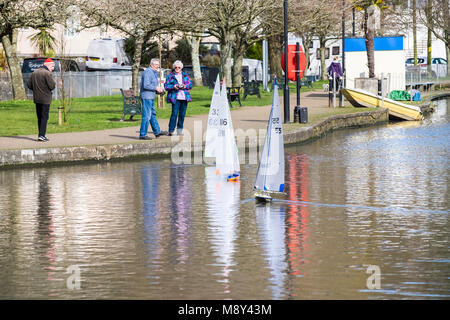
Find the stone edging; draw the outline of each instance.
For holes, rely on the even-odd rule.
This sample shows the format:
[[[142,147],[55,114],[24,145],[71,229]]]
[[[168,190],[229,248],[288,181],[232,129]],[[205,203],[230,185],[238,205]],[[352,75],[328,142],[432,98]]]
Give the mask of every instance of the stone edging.
[[[426,97],[429,98],[428,101],[425,102],[419,105],[418,105],[423,113],[428,113],[433,111],[433,101],[439,99],[447,97],[450,97],[450,92],[445,92],[434,95],[430,95]]]
[[[173,148],[178,145],[181,141],[155,141],[144,143],[109,145],[62,147],[15,150],[0,150],[0,168],[5,167],[67,162],[92,161],[106,161],[114,159],[132,158],[139,157],[147,157],[150,155],[167,155],[171,154]],[[379,108],[381,110],[331,116],[314,125],[303,127],[296,130],[285,133],[284,138],[285,144],[289,144],[305,142],[311,139],[318,138],[329,132],[337,129],[353,127],[368,126],[389,122],[388,110]],[[198,151],[200,148],[200,144],[193,142],[192,151]]]

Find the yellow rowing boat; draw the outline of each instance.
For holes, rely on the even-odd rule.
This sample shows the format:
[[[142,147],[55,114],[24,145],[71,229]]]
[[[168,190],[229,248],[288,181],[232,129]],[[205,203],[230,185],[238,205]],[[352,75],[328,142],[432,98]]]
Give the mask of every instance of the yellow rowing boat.
[[[410,120],[414,121],[418,120],[422,120],[423,116],[420,108],[416,106],[410,105],[403,103],[379,96],[367,91],[359,89],[350,89],[346,88],[341,90],[346,99],[355,107],[383,107],[388,109],[390,115],[406,120]]]

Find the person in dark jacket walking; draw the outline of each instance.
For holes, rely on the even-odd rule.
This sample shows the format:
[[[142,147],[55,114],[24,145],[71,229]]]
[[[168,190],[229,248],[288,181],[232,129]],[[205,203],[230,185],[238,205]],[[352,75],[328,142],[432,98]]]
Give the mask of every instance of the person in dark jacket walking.
[[[55,65],[54,61],[50,58],[48,58],[44,61],[44,65],[40,68],[34,71],[27,82],[27,87],[33,91],[33,100],[36,106],[36,111],[38,123],[38,141],[44,142],[49,140],[46,136],[46,131],[49,114],[50,105],[52,101],[52,90],[55,88],[56,84],[51,74],[54,69]]]

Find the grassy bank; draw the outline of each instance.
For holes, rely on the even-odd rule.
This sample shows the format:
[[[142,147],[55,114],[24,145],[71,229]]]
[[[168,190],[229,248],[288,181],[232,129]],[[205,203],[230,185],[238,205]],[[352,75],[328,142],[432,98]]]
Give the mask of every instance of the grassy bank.
[[[356,108],[352,106],[344,106],[346,107],[331,108],[325,112],[321,112],[320,114],[312,114],[308,116],[308,124],[296,123],[290,123],[285,125],[285,131],[289,132],[302,127],[307,126],[318,123],[323,120],[331,116],[336,115],[348,114],[362,112],[375,111],[380,109],[378,108]]]
[[[118,95],[84,98],[74,98],[65,123],[58,125],[58,112],[57,108],[60,104],[60,101],[56,100],[51,105],[47,131],[49,133],[76,132],[118,128],[132,126],[136,126],[140,124],[140,116],[135,116],[131,122],[128,115],[125,121],[120,122],[123,107],[122,96]],[[22,101],[11,101],[0,102],[0,136],[29,135],[37,133],[37,122],[34,103],[30,100]],[[191,91],[192,99],[188,106],[187,115],[208,114],[212,93],[212,89],[205,87],[196,87]],[[272,93],[265,92],[261,90],[261,100],[253,95],[247,97],[245,101],[241,97],[242,106],[263,106],[270,105],[272,101]],[[169,119],[171,112],[171,105],[166,103],[163,109],[157,108],[157,117],[160,119]],[[322,82],[315,82],[313,88],[322,88]],[[302,92],[313,90],[310,88],[302,88]],[[295,84],[290,84],[291,92],[295,88]],[[232,106],[238,106],[238,102],[234,102]],[[280,89],[280,96],[283,94]]]

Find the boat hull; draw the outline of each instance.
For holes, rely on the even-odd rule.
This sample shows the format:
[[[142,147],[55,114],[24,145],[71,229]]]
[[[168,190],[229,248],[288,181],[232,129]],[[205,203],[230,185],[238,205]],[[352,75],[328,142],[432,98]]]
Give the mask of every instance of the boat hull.
[[[286,196],[286,193],[282,192],[269,191],[261,190],[255,190],[254,193],[255,200],[258,202],[270,202],[274,199],[279,198],[283,198],[281,197]]]
[[[421,111],[419,107],[405,104],[400,102],[385,98],[384,99],[380,96],[375,95],[370,92],[364,90],[358,89],[342,89],[342,92],[345,97],[353,106],[358,107],[383,107],[388,109],[390,115],[400,118],[405,120],[414,121],[422,120],[423,116]]]

